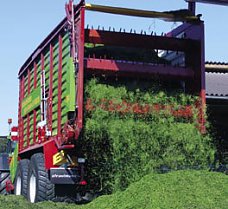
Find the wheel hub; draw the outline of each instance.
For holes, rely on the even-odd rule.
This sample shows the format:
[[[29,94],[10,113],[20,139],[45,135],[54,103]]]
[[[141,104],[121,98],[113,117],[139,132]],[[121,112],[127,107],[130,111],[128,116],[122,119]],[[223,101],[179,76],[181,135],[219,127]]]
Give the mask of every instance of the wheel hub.
[[[29,182],[29,195],[31,203],[34,203],[35,202],[36,194],[36,178],[34,174],[33,173],[30,177]]]
[[[15,187],[16,191],[15,194],[17,195],[21,195],[21,182],[22,184],[21,178],[19,175],[16,180],[16,189]]]

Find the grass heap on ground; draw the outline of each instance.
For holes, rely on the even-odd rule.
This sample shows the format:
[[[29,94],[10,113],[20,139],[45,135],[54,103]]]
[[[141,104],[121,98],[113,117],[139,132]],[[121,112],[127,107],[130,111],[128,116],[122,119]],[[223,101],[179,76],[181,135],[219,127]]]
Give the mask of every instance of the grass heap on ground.
[[[169,208],[178,209],[196,208],[203,209],[227,209],[228,201],[228,176],[223,174],[205,171],[198,171],[191,170],[187,171],[177,171],[164,174],[150,174],[144,177],[139,181],[131,185],[123,192],[116,192],[115,194],[102,196],[87,205],[80,205],[48,202],[34,204],[28,203],[23,197],[15,196],[0,196],[0,208],[15,209],[19,208],[22,209],[39,209],[43,208],[54,209],[115,209],[154,209],[158,208],[171,209]]]
[[[147,114],[134,114],[130,111],[123,113],[116,111],[107,111],[110,102],[120,106],[125,102],[129,104],[133,104],[137,103],[143,106],[147,104],[153,105],[154,104],[171,105],[175,110],[182,106],[195,104],[197,98],[190,95],[184,94],[178,88],[173,92],[174,86],[167,91],[170,86],[164,86],[159,82],[146,81],[140,82],[135,80],[125,81],[111,81],[92,79],[86,83],[86,102],[89,98],[92,110],[85,113],[85,128],[84,137],[82,143],[83,149],[86,155],[89,185],[94,189],[103,193],[112,193],[126,188],[132,183],[137,181],[145,175],[163,167],[175,169],[185,166],[207,166],[213,160],[214,150],[211,144],[211,138],[207,135],[202,136],[196,127],[197,110],[195,113],[193,119],[185,118],[176,118],[166,110],[158,112],[154,111]]]
[[[115,209],[127,208],[131,209],[152,208],[150,209],[158,208],[162,208],[166,209],[171,208],[177,209],[196,208],[200,208],[204,209],[209,208],[213,208],[226,209],[228,204],[228,176],[217,173],[210,173],[206,171],[196,171],[191,170],[187,171],[178,171],[165,174],[151,174],[144,177],[138,182],[131,185],[128,189],[123,192],[118,192],[110,196],[103,196],[97,199],[84,208],[93,209],[108,209],[106,208]]]

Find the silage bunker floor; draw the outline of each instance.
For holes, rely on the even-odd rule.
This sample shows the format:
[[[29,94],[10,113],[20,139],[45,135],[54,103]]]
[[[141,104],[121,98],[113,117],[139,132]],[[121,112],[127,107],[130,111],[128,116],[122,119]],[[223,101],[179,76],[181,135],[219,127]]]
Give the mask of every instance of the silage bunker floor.
[[[154,208],[165,208],[163,209],[172,208],[195,208],[228,209],[228,176],[221,173],[210,172],[206,171],[200,171],[188,170],[186,171],[176,171],[164,174],[151,174],[144,177],[138,182],[133,184],[124,191],[122,192],[118,192],[112,195],[105,195],[98,198],[89,204],[83,205],[47,202],[32,204],[27,201],[23,197],[11,195],[5,196],[0,196],[0,208],[9,209],[13,208],[28,209],[26,208],[37,209],[43,208],[58,209],[70,208],[79,209],[122,209],[129,208],[127,209]]]

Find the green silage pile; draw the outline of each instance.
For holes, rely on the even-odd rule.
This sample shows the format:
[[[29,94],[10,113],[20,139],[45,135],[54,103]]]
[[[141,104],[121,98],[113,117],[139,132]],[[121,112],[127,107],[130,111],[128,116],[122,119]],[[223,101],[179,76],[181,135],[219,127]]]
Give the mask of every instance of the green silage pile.
[[[179,88],[169,88],[169,85],[165,86],[159,82],[139,81],[135,80],[129,81],[107,81],[104,79],[91,79],[86,83],[85,92],[85,103],[89,100],[93,108],[85,113],[85,128],[82,146],[87,160],[87,178],[92,189],[97,192],[108,193],[112,193],[126,188],[132,183],[137,181],[149,173],[160,171],[161,168],[178,169],[185,167],[199,166],[202,168],[207,166],[212,162],[214,154],[214,149],[212,145],[210,136],[206,135],[202,136],[196,127],[197,109],[193,110],[194,114],[194,118],[181,118],[175,117],[166,110],[149,112],[148,114],[134,114],[132,110],[126,112],[116,111],[108,111],[107,106],[111,104],[122,105],[124,101],[128,104],[133,104],[137,103],[143,106],[147,104],[154,104],[171,105],[175,110],[182,106],[195,104],[197,98],[183,93]]]
[[[188,171],[177,171],[164,174],[157,174],[153,173],[145,176],[139,181],[130,185],[124,192],[117,192],[111,195],[106,195],[99,197],[90,203],[85,205],[79,205],[62,203],[44,202],[34,204],[30,203],[21,196],[10,195],[10,196],[0,196],[0,208],[6,209],[28,209],[26,208],[35,209],[81,209],[155,209],[159,208],[166,209],[190,209],[194,208],[201,209],[227,209],[228,201],[228,176],[220,173],[204,171],[186,170]]]
[[[225,174],[202,171],[198,171],[190,170],[188,171],[178,171],[165,174],[150,174],[144,177],[139,181],[131,185],[123,192],[118,192],[112,195],[107,195],[99,197],[91,203],[81,208],[88,209],[159,209],[190,209],[194,208],[201,209],[227,209],[228,201],[228,178]]]

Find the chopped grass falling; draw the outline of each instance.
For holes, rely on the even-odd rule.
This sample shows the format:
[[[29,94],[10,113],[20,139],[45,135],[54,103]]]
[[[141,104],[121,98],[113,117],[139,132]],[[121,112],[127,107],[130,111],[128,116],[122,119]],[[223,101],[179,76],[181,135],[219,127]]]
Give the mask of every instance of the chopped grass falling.
[[[163,167],[175,169],[185,166],[199,166],[204,167],[211,163],[214,155],[214,149],[211,144],[212,138],[208,135],[202,135],[196,127],[196,112],[193,119],[185,118],[177,118],[165,111],[153,112],[146,114],[139,114],[127,113],[123,114],[113,111],[111,112],[104,109],[100,104],[104,99],[108,101],[114,101],[117,105],[125,101],[129,103],[171,105],[177,109],[182,105],[194,105],[197,98],[188,94],[184,94],[179,89],[175,91],[165,91],[159,83],[133,81],[123,82],[119,81],[115,83],[102,81],[95,79],[91,79],[86,85],[86,99],[93,100],[95,109],[85,114],[85,129],[82,144],[87,160],[88,164],[86,165],[89,184],[93,190],[108,194],[127,188],[132,183],[137,181],[145,175]]]

